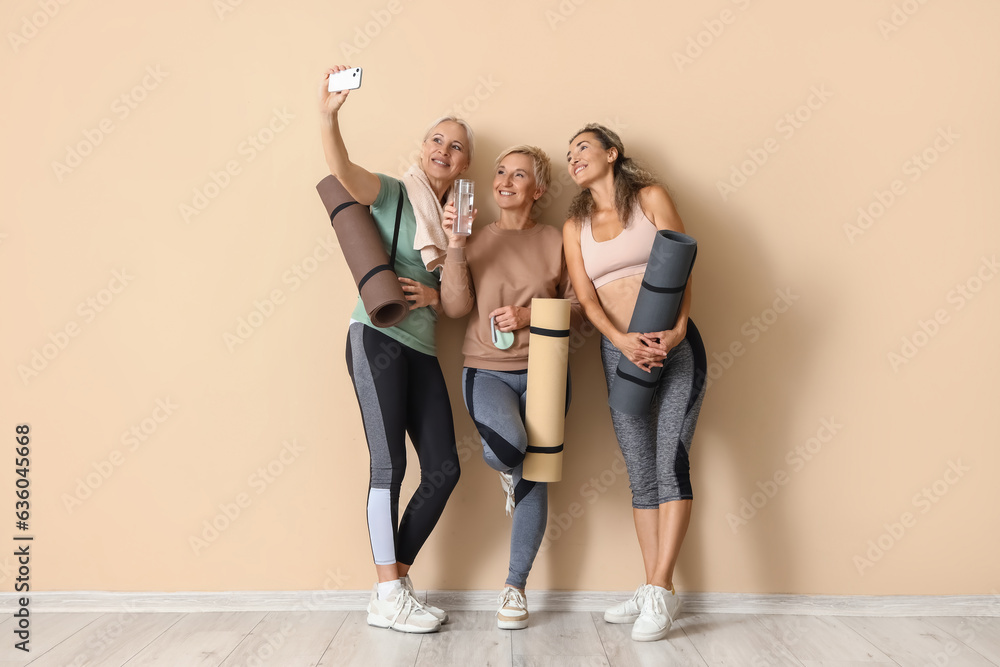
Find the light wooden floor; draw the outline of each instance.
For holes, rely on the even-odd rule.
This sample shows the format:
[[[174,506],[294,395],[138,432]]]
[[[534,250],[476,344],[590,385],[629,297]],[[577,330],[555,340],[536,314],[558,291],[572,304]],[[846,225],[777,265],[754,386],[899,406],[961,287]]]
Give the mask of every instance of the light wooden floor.
[[[223,666],[228,667],[269,665],[278,667],[329,666],[393,667],[397,666],[466,667],[490,666],[531,667],[651,666],[674,665],[761,667],[792,665],[803,667],[855,667],[877,665],[958,667],[1000,665],[1000,617],[893,618],[715,614],[683,614],[674,625],[667,640],[649,643],[631,642],[629,625],[607,625],[599,613],[535,612],[528,630],[498,631],[492,611],[452,612],[452,621],[435,635],[408,635],[367,626],[364,611],[343,612],[39,613],[31,615],[31,654],[13,650],[13,618],[0,622],[0,665],[41,667],[128,666],[161,665],[169,667]]]

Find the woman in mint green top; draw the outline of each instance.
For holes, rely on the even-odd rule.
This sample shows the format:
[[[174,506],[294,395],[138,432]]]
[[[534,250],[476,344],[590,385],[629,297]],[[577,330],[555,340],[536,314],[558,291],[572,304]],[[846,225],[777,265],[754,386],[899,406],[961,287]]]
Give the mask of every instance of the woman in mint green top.
[[[395,327],[375,329],[359,299],[348,330],[347,363],[362,414],[371,460],[367,513],[371,547],[378,579],[368,606],[368,624],[409,632],[432,632],[448,619],[445,611],[416,601],[408,574],[415,557],[436,524],[460,475],[449,396],[435,352],[434,331],[440,306],[438,274],[427,269],[420,251],[414,249],[418,223],[413,204],[418,192],[408,193],[403,181],[369,171],[351,161],[339,129],[339,113],[350,92],[329,93],[327,89],[329,75],[347,68],[338,66],[325,71],[320,89],[321,133],[325,156],[330,170],[359,204],[369,205],[387,251],[391,249],[399,191],[404,193],[395,269],[411,307],[408,317]],[[467,123],[450,116],[434,123],[425,136],[416,176],[422,189],[419,210],[440,210],[456,178],[468,168],[473,154],[473,133]],[[406,466],[405,434],[409,434],[420,464],[421,481],[400,519],[398,513],[400,486]],[[433,221],[440,229],[440,218]]]

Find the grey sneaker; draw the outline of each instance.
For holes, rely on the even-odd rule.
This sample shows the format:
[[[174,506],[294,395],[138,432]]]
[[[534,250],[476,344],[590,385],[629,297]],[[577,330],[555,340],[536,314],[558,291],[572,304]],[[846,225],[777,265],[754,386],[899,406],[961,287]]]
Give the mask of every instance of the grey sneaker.
[[[375,627],[390,628],[401,632],[414,633],[427,633],[436,631],[440,628],[441,622],[424,608],[406,589],[402,589],[394,598],[387,600],[379,600],[376,585],[368,606],[367,624]]]
[[[507,586],[497,598],[501,606],[497,613],[498,629],[512,630],[527,628],[529,615],[527,610],[525,597],[515,587]]]
[[[609,623],[622,624],[633,623],[640,615],[649,584],[640,585],[631,599],[607,609],[604,615],[605,621]]]
[[[443,624],[447,623],[449,618],[447,612],[439,608],[424,602],[422,604],[424,609],[439,620]],[[416,594],[409,575],[407,574],[399,580],[404,589],[408,590],[411,595],[416,599]]]

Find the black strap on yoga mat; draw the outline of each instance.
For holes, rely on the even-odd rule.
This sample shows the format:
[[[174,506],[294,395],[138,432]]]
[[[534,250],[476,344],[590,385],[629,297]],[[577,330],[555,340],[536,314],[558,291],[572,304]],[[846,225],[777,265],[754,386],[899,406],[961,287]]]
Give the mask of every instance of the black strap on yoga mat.
[[[353,205],[358,204],[358,202],[351,200],[343,203],[339,205],[331,212],[330,216],[331,224],[338,213],[347,208]]]
[[[657,382],[650,382],[639,379],[624,373],[620,369],[616,369],[616,375],[619,377],[644,387],[649,388],[654,388],[657,386]]]
[[[550,337],[569,337],[569,330],[567,329],[561,330],[549,329],[531,326],[530,329],[530,334],[535,334]]]
[[[526,449],[526,453],[556,453],[560,452],[564,450],[564,443],[559,445],[550,447],[534,446],[529,445]]]
[[[403,195],[401,187],[398,197],[397,207],[395,219],[395,223],[393,236],[391,253],[389,266],[391,270],[395,270],[395,260],[401,220],[401,215],[403,207]]]
[[[382,271],[391,271],[391,266],[384,264],[378,265],[373,268],[362,277],[358,284],[358,291],[360,292],[366,282],[374,276]]]

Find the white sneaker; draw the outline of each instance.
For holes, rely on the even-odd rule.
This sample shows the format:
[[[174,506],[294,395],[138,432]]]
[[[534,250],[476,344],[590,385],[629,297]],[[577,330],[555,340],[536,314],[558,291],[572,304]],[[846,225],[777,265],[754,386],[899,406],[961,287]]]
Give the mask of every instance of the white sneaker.
[[[632,598],[624,602],[614,606],[606,610],[604,616],[605,621],[609,623],[622,624],[633,623],[640,615],[648,586],[646,583],[638,587]]]
[[[512,630],[527,628],[529,615],[527,610],[525,597],[515,587],[507,586],[497,598],[501,606],[497,613],[498,629]]]
[[[631,636],[634,641],[656,641],[666,637],[672,623],[672,618],[668,612],[668,608],[665,597],[671,596],[671,592],[661,587],[649,585],[648,589],[645,595],[640,615],[633,626]]]
[[[379,600],[376,585],[368,606],[367,623],[372,626],[384,628],[390,628],[401,632],[414,633],[427,633],[436,631],[440,628],[441,622],[424,608],[406,589],[402,589],[394,598],[387,600]]]
[[[502,488],[506,498],[505,512],[508,517],[512,516],[515,507],[514,486],[511,473],[500,472],[499,475],[500,475]]]
[[[447,612],[439,608],[424,602],[422,604],[424,609],[439,620],[443,624],[448,623],[448,616]],[[408,574],[401,578],[400,579],[400,584],[405,589],[416,599],[416,595],[412,582]]]

